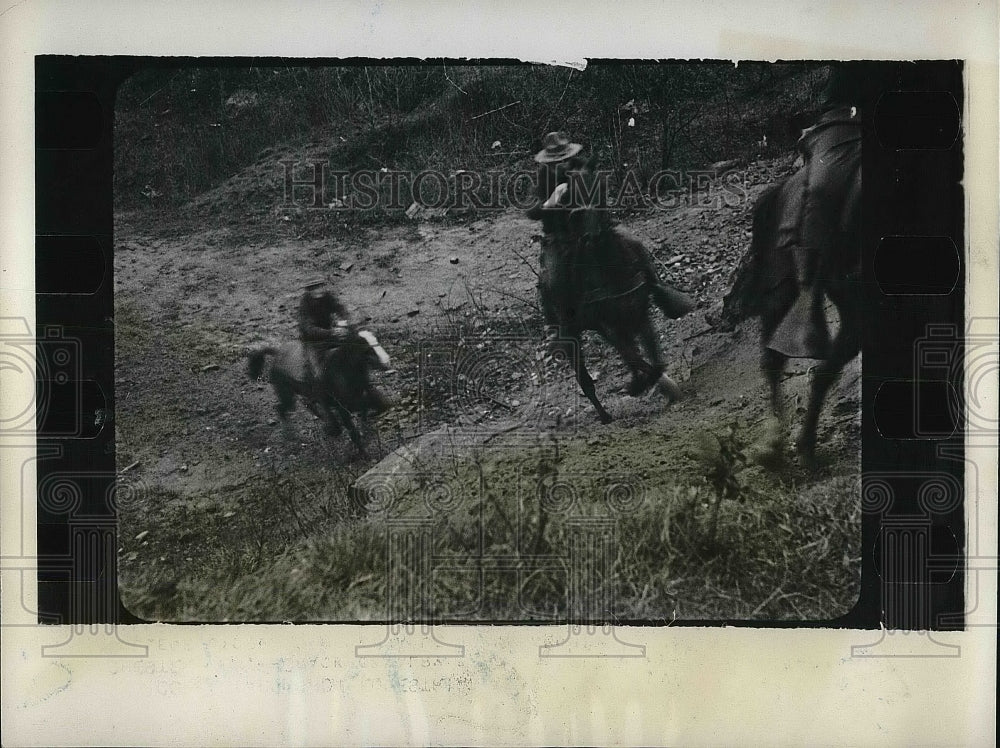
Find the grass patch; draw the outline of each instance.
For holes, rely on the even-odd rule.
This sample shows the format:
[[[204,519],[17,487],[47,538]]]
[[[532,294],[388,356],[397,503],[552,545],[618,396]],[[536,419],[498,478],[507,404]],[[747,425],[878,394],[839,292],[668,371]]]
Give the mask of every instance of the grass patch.
[[[194,543],[200,544],[198,563],[134,565],[138,577],[126,575],[128,589],[142,591],[128,602],[135,613],[164,620],[268,621],[359,620],[545,621],[581,620],[667,622],[674,620],[827,620],[849,611],[860,592],[860,502],[856,477],[832,477],[807,485],[785,483],[754,469],[743,477],[740,500],[724,500],[715,519],[716,494],[708,478],[677,469],[678,454],[657,466],[657,450],[647,448],[643,458],[627,458],[637,450],[630,431],[612,447],[568,439],[546,442],[505,457],[438,460],[415,466],[410,486],[391,505],[360,519],[351,518],[347,493],[351,475],[317,481],[313,495],[288,480],[258,481],[239,503],[239,516],[221,524],[219,509],[197,522],[189,515],[179,526],[200,528],[198,537],[162,539],[178,558]],[[164,503],[172,513],[198,511],[174,496]],[[677,474],[694,476],[689,483],[676,479]]]

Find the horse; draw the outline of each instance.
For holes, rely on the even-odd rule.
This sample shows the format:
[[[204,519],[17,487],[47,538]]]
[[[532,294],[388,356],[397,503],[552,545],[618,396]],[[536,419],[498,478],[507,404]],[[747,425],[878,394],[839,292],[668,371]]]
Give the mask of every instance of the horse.
[[[345,340],[324,355],[318,383],[310,373],[305,344],[300,341],[289,342],[279,346],[262,346],[249,353],[248,372],[250,379],[259,379],[268,357],[272,358],[268,377],[278,398],[277,409],[285,427],[290,413],[294,410],[297,396],[302,398],[308,409],[324,421],[327,433],[334,437],[345,427],[357,451],[363,455],[365,450],[351,414],[355,413],[364,418],[370,412],[377,414],[388,408],[389,403],[370,381],[369,370],[388,368],[390,358],[373,333],[366,330],[352,331]]]
[[[801,214],[806,174],[803,168],[784,181],[770,187],[762,194],[754,208],[751,246],[747,263],[737,271],[733,289],[723,301],[723,318],[731,320],[753,316],[761,319],[761,366],[769,385],[772,416],[768,424],[766,442],[759,457],[763,462],[779,460],[786,417],[780,382],[789,357],[768,346],[774,333],[797,299],[799,291],[793,256],[794,242],[779,241],[779,227],[795,226]],[[827,256],[820,259],[825,292],[836,308],[839,318],[839,328],[823,360],[813,369],[808,406],[795,446],[806,466],[814,467],[818,421],[826,395],[846,364],[859,354],[861,335],[859,284],[861,269],[860,200],[861,180],[859,170],[846,198],[838,234]]]
[[[598,398],[593,380],[587,369],[580,338],[585,330],[595,331],[615,348],[631,372],[632,378],[625,391],[632,396],[640,395],[655,385],[671,401],[679,398],[680,391],[676,383],[664,373],[665,366],[650,316],[650,300],[669,318],[680,318],[694,307],[688,296],[660,282],[649,254],[641,242],[601,223],[594,207],[572,205],[567,182],[562,182],[555,189],[549,199],[529,212],[529,217],[537,218],[545,211],[558,211],[561,227],[552,238],[543,241],[538,289],[548,324],[558,323],[559,335],[552,348],[573,363],[578,384],[595,409],[601,422],[609,423],[612,419]],[[650,361],[643,358],[636,343],[637,336]]]

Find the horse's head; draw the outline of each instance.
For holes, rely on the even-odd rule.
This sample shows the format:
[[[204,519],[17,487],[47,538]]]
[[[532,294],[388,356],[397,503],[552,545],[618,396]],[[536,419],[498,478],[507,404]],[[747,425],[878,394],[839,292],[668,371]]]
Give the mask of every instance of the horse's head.
[[[556,167],[554,178],[549,181],[549,185],[554,184],[547,199],[543,201],[542,208],[547,210],[587,208],[593,207],[599,202],[598,183],[596,168],[596,156],[592,156],[589,160],[574,159],[561,163]]]
[[[546,201],[542,204],[542,208],[546,210],[551,210],[568,206],[568,199],[569,185],[565,181],[557,185],[555,189]]]
[[[595,235],[600,231],[601,221],[598,214],[604,203],[604,197],[601,193],[601,184],[594,169],[594,157],[588,162],[576,165],[565,173],[564,179],[557,184],[546,201],[541,206],[541,210],[560,215],[563,221],[562,225],[573,235]]]
[[[387,369],[390,363],[390,358],[373,333],[367,330],[360,330],[357,335],[367,344],[367,348],[365,358],[373,368]]]

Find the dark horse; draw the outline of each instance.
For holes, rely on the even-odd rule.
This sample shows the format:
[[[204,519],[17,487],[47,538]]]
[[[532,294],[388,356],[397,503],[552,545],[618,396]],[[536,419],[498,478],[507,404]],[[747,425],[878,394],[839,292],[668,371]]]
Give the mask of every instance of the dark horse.
[[[602,423],[609,423],[611,418],[597,397],[594,382],[586,367],[581,344],[582,332],[589,330],[597,332],[616,349],[632,373],[632,379],[626,390],[630,395],[638,395],[655,385],[671,400],[679,398],[679,387],[663,373],[665,367],[649,312],[649,302],[654,302],[668,318],[679,318],[693,309],[693,303],[686,295],[660,283],[648,252],[640,242],[606,226],[594,230],[599,221],[593,208],[567,205],[567,184],[562,182],[544,204],[528,213],[536,218],[541,210],[560,211],[561,230],[543,244],[538,286],[543,305],[558,319],[559,335],[554,347],[573,362],[577,380],[584,394],[593,405]],[[650,360],[643,358],[636,343],[637,336]]]
[[[773,417],[769,426],[768,443],[762,456],[771,459],[779,457],[786,415],[779,385],[788,357],[768,346],[774,332],[797,299],[799,289],[792,254],[794,242],[779,242],[779,228],[798,222],[804,197],[805,170],[801,169],[785,181],[769,188],[759,199],[754,210],[752,240],[749,262],[738,273],[732,292],[725,299],[723,316],[732,319],[747,316],[760,316],[762,325],[762,368],[769,383]],[[860,352],[860,302],[859,298],[860,260],[860,171],[846,198],[837,239],[829,256],[821,258],[821,275],[825,292],[836,308],[839,318],[839,328],[829,348],[828,357],[814,368],[807,412],[796,446],[804,461],[810,465],[814,462],[818,420],[825,397],[846,363]]]
[[[320,387],[309,374],[304,344],[299,341],[289,342],[279,346],[266,346],[253,350],[249,355],[248,373],[251,379],[257,379],[261,375],[268,356],[273,356],[269,376],[278,400],[277,410],[282,420],[287,426],[287,417],[294,408],[296,395],[302,397],[308,408],[325,422],[327,433],[334,435],[340,433],[342,427],[346,428],[353,443],[361,454],[365,451],[351,413],[357,413],[364,417],[369,412],[380,413],[388,407],[387,401],[369,380],[369,370],[376,368],[386,368],[390,362],[388,355],[371,332],[362,330],[355,333],[346,341],[326,353],[320,375]]]

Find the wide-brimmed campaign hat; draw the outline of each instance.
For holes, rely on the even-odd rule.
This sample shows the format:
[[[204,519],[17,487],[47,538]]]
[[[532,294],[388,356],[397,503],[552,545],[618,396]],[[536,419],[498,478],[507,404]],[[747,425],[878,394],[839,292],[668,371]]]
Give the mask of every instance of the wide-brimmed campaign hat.
[[[324,279],[314,279],[305,284],[304,284],[303,288],[307,290],[312,290],[323,287],[327,285],[327,281]]]
[[[570,142],[568,135],[563,132],[549,132],[543,140],[544,149],[535,155],[534,160],[540,163],[558,162],[575,155],[581,151],[583,147],[581,144]]]

